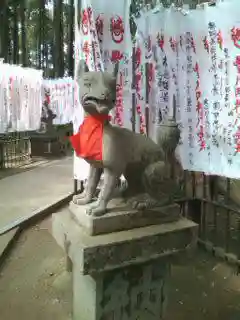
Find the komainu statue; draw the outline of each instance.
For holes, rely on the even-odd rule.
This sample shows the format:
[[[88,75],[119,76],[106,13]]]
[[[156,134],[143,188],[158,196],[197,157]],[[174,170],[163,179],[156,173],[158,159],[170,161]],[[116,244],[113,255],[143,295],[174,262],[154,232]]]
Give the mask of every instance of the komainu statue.
[[[78,69],[77,77],[80,88],[80,100],[85,112],[85,117],[83,123],[80,127],[78,134],[71,137],[71,141],[76,154],[86,160],[90,165],[90,171],[88,180],[84,193],[74,196],[73,202],[78,205],[84,205],[89,204],[87,214],[94,216],[100,216],[106,213],[108,203],[113,196],[119,178],[123,175],[127,182],[127,188],[123,195],[127,202],[131,204],[135,209],[143,210],[150,207],[159,206],[174,198],[179,191],[179,183],[171,177],[171,168],[173,163],[176,163],[175,150],[177,146],[179,138],[179,132],[176,128],[169,131],[169,125],[160,133],[158,145],[145,135],[135,133],[127,129],[118,127],[110,124],[109,119],[109,112],[114,108],[116,95],[116,78],[118,65],[115,65],[113,74],[106,72],[89,72],[85,62],[80,62]],[[100,191],[97,201],[93,201],[102,172],[104,178],[103,185]]]

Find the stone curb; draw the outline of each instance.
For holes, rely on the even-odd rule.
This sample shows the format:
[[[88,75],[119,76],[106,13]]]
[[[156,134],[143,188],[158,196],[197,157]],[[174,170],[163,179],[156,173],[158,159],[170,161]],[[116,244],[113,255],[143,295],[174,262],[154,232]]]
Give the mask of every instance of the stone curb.
[[[0,272],[1,270],[1,269],[4,264],[5,260],[8,256],[9,253],[18,239],[21,233],[21,229],[20,228],[16,228],[12,230],[12,234],[9,239],[3,246],[3,247],[0,252]],[[0,240],[1,242],[1,238]]]
[[[25,227],[25,223],[26,224],[30,223],[40,218],[42,218],[46,215],[50,214],[54,211],[58,209],[69,202],[73,196],[73,192],[69,194],[59,198],[58,200],[51,203],[30,213],[29,215],[22,217],[8,224],[4,227],[0,229],[0,236],[1,236],[15,228],[20,227]]]
[[[19,237],[23,229],[27,227],[31,224],[41,219],[57,210],[71,201],[73,194],[74,193],[72,193],[58,199],[58,200],[51,203],[46,206],[43,207],[33,211],[32,213],[10,223],[0,230],[0,239],[1,241],[1,237],[11,231],[15,231],[15,232],[12,237],[8,242],[3,250],[0,254],[0,269],[13,245]]]

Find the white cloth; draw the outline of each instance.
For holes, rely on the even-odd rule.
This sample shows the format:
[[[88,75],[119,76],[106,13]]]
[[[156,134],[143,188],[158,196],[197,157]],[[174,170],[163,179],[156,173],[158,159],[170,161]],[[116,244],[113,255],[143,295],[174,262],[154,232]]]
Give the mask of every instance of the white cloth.
[[[70,123],[73,121],[74,103],[74,98],[73,94],[74,88],[74,82],[72,78],[69,77],[67,78],[48,80],[43,80],[43,95],[49,95],[49,103],[48,108],[52,111],[55,116],[53,123],[55,125],[62,125]]]
[[[129,19],[130,0],[126,0],[117,2],[110,2],[106,0],[93,1],[89,0],[82,0],[80,11],[78,7],[78,1],[75,1],[75,71],[77,68],[78,62],[81,58],[85,60],[90,70],[104,70],[113,71],[113,62],[121,60],[117,82],[119,89],[117,96],[117,104],[115,109],[112,114],[114,123],[120,125],[131,128],[131,118],[130,114],[131,108],[131,100],[128,93],[131,89],[131,62],[130,56],[132,48]],[[73,116],[74,131],[77,132],[83,120],[83,109],[79,102],[79,89],[76,80],[75,74],[74,95],[74,118]],[[89,167],[84,160],[78,159],[75,155],[74,162],[74,179],[85,180],[88,175]],[[79,26],[79,14],[81,14],[81,23]]]
[[[42,71],[25,68],[18,66],[1,63],[0,66],[0,133],[19,131],[34,131],[40,129],[42,106]]]
[[[155,140],[157,129],[158,110],[167,111],[167,116],[173,115],[173,95],[176,99],[176,119],[181,129],[181,142],[179,149],[182,164],[185,170],[200,171],[210,174],[221,175],[233,178],[240,178],[240,24],[239,19],[240,9],[236,0],[218,3],[216,7],[206,7],[202,9],[192,10],[187,16],[172,8],[162,10],[158,13],[148,12],[142,12],[142,17],[137,19],[138,31],[146,44],[150,35],[152,52],[148,49],[149,55],[147,60],[155,66],[155,75],[152,85],[150,107],[150,136]],[[157,50],[157,63],[153,53],[157,33],[164,33],[164,48],[168,62],[168,88],[169,104],[162,103],[160,94],[162,90],[158,80],[164,72],[162,51]],[[172,50],[171,43],[173,39],[176,45],[176,51]],[[147,20],[150,26],[146,27]]]

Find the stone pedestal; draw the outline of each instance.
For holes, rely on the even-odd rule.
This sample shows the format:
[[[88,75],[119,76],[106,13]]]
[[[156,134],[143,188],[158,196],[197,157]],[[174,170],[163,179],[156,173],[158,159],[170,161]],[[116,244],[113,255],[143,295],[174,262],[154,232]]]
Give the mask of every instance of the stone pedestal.
[[[68,210],[53,216],[53,235],[57,242],[65,251],[72,262],[73,280],[73,320],[158,320],[162,319],[166,303],[166,285],[170,269],[170,257],[181,254],[197,242],[197,225],[191,221],[181,218],[174,222],[134,228],[130,230],[113,232],[94,236],[87,234],[83,227],[73,218],[73,214]]]
[[[167,294],[166,290],[167,278],[170,272],[170,265],[166,263],[161,263],[156,260],[152,263],[131,266],[101,274],[91,276],[89,275],[85,276],[78,272],[73,270],[74,303],[73,320],[91,320],[95,319],[108,320],[134,320],[143,319],[141,320],[154,319],[159,320],[163,318],[167,300]]]
[[[69,209],[73,218],[79,226],[83,228],[86,233],[90,235],[97,235],[110,233],[119,231],[128,230],[135,228],[143,227],[177,221],[180,217],[180,206],[176,204],[173,204],[166,206],[159,207],[142,211],[134,210],[128,205],[120,198],[109,201],[109,205],[108,203],[109,212],[103,216],[97,217],[92,217],[86,214],[86,210],[87,206],[79,206],[71,202],[69,206]]]

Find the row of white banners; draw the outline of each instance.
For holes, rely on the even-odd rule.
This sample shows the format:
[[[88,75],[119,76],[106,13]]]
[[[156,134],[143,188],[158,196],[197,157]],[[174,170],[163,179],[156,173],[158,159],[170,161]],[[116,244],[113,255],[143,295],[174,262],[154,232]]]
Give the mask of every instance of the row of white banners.
[[[240,178],[240,16],[240,7],[235,0],[218,3],[216,7],[200,7],[185,14],[174,8],[146,11],[142,11],[140,17],[135,19],[137,27],[137,41],[135,51],[135,89],[137,113],[136,122],[137,131],[142,132],[146,130],[145,108],[149,107],[149,135],[155,141],[158,126],[168,117],[174,114],[181,129],[180,154],[184,170],[203,171],[209,174],[221,175],[233,178]],[[76,65],[79,59],[85,59],[90,70],[105,69],[110,70],[113,62],[121,59],[121,65],[118,82],[119,105],[115,108],[114,123],[131,129],[132,81],[132,45],[129,23],[129,0],[118,2],[82,0],[80,9],[76,0],[75,24],[76,46]],[[88,165],[79,159],[75,158],[74,165],[74,176],[78,179],[86,179]],[[78,101],[78,94],[76,89],[75,103],[74,126],[76,132],[83,119],[82,109]],[[176,111],[173,110],[173,99],[175,95]],[[146,78],[146,62],[148,62],[148,70]]]
[[[41,119],[44,115],[44,111],[47,117],[48,115],[47,110],[51,110],[54,116],[53,123],[55,125],[60,125],[72,122],[74,105],[73,102],[73,93],[74,83],[72,78],[66,78],[54,80],[44,80],[42,76],[42,71],[22,67],[8,64],[0,63],[0,133],[3,133],[19,131],[35,131],[40,129],[41,125]]]

